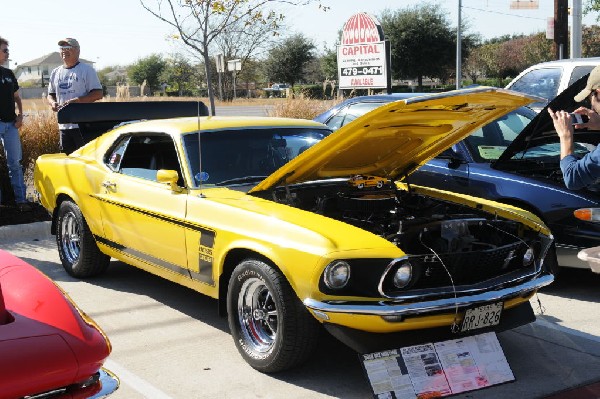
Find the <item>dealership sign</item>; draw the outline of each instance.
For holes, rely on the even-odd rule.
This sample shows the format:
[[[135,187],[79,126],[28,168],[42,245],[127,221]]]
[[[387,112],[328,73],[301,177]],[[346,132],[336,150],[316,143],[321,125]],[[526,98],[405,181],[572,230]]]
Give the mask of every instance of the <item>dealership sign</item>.
[[[338,48],[337,58],[338,62],[338,75],[341,89],[364,88],[388,88],[388,68],[389,70],[387,44],[384,40],[383,32],[377,19],[365,13],[359,13],[352,16],[344,25],[342,36],[342,43]]]

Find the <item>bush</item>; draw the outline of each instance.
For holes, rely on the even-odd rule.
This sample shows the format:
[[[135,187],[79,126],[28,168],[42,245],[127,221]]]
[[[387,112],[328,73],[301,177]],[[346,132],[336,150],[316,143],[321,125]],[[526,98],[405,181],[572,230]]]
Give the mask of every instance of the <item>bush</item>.
[[[23,125],[20,129],[20,133],[22,148],[22,163],[24,171],[26,185],[31,188],[33,181],[33,169],[36,158],[43,154],[59,152],[59,135],[57,119],[55,112],[40,111],[26,116]],[[6,204],[14,201],[14,196],[11,184],[9,179],[4,150],[0,151],[0,188],[2,195],[2,203]]]
[[[269,112],[269,116],[294,118],[299,119],[312,119],[321,113],[327,110],[337,103],[337,101],[331,100],[318,100],[307,98],[299,98],[291,99],[289,98],[277,103]]]

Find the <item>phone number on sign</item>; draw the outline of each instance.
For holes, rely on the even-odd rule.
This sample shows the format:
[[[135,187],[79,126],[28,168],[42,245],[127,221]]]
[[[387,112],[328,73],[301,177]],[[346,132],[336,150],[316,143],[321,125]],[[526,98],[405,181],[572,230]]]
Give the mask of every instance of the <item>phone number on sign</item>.
[[[380,66],[367,66],[365,67],[347,67],[341,69],[341,74],[344,76],[373,75],[383,75],[383,68]]]

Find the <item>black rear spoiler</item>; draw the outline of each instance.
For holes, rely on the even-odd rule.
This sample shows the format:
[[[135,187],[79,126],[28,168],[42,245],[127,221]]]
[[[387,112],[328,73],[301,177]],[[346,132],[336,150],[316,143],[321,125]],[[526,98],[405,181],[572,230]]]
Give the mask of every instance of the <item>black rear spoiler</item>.
[[[165,119],[179,117],[209,116],[208,107],[202,101],[140,101],[138,102],[106,102],[84,103],[72,103],[59,110],[57,114],[58,122],[63,124],[68,123],[77,123],[80,129],[88,141],[98,137],[121,123],[126,122],[140,120]]]

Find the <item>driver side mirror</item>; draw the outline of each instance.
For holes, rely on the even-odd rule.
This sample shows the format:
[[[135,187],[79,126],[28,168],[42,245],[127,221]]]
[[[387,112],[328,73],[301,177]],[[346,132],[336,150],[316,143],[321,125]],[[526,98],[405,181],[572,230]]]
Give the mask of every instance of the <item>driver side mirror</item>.
[[[461,153],[457,151],[457,146],[453,145],[452,147],[447,149],[440,154],[437,158],[448,159],[448,167],[451,169],[456,169],[462,164],[466,163],[466,161]]]
[[[159,169],[156,176],[158,182],[161,183],[168,184],[173,192],[179,192],[182,190],[177,186],[177,182],[179,178],[178,172],[174,170]]]

